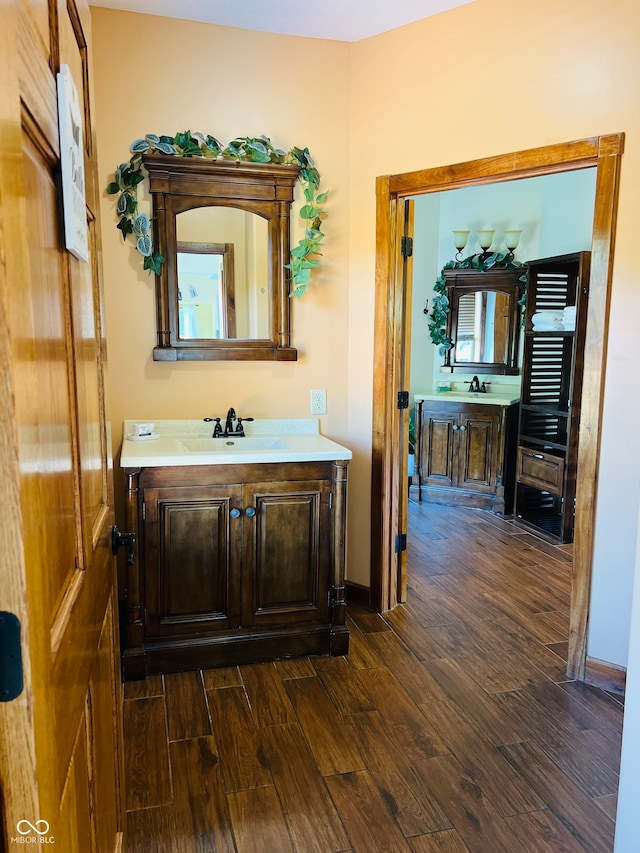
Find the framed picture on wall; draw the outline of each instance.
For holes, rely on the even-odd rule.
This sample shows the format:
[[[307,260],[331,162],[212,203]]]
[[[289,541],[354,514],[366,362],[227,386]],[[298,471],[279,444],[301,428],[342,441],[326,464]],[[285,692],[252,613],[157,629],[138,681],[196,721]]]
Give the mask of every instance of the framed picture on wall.
[[[80,108],[79,96],[68,65],[62,64],[57,76],[58,109],[65,241],[66,249],[82,262],[89,261],[84,168],[84,155],[82,125],[82,112]]]

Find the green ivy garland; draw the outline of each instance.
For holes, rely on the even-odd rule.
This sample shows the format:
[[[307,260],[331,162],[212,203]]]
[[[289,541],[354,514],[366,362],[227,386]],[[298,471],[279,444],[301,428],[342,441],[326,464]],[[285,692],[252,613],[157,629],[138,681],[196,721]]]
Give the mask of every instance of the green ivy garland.
[[[425,308],[424,313],[428,315],[428,330],[433,343],[440,346],[439,351],[441,355],[452,347],[452,341],[446,333],[447,319],[450,309],[444,272],[451,269],[472,269],[481,272],[495,268],[508,269],[512,270],[522,268],[526,268],[526,264],[515,260],[511,253],[491,253],[487,255],[479,253],[467,257],[459,261],[455,260],[448,261],[442,269],[434,285],[435,294],[430,312]],[[519,306],[524,306],[526,299],[527,269],[521,277],[521,297],[518,302]]]
[[[108,195],[117,195],[116,212],[119,218],[117,226],[126,241],[127,235],[133,235],[137,250],[144,258],[143,268],[159,275],[165,258],[154,249],[151,233],[151,218],[144,213],[138,212],[137,187],[144,179],[142,168],[142,156],[146,153],[155,152],[169,156],[198,157],[238,160],[256,163],[277,163],[300,166],[299,180],[303,188],[305,203],[300,211],[301,218],[307,222],[305,235],[291,251],[290,263],[284,265],[291,271],[294,288],[289,296],[302,296],[310,280],[312,268],[319,266],[318,256],[323,243],[322,220],[327,217],[323,207],[328,192],[319,192],[320,175],[307,148],[292,147],[288,152],[275,148],[266,136],[237,138],[224,147],[215,137],[197,132],[185,131],[174,136],[149,134],[133,142],[130,147],[132,154],[128,162],[119,165],[106,189]]]

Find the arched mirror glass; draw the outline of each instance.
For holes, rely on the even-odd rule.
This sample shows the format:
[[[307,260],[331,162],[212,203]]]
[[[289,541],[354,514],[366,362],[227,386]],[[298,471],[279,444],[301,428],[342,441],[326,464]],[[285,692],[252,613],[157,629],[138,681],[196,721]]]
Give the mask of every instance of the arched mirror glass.
[[[271,308],[269,296],[269,253],[267,220],[256,214],[230,207],[202,207],[179,213],[176,218],[179,337],[184,340],[257,340],[269,338],[271,329]]]
[[[156,280],[157,344],[153,353],[154,360],[296,360],[298,354],[291,342],[289,285],[290,209],[299,168],[282,165],[148,155],[142,159],[149,174],[155,221],[154,230],[159,253],[166,259]]]
[[[468,363],[481,364],[506,363],[508,356],[510,305],[511,298],[509,294],[495,291],[479,290],[473,293],[465,293],[459,298],[455,334],[455,363]]]
[[[518,374],[518,349],[520,325],[520,279],[526,269],[522,267],[514,270],[498,269],[483,271],[460,269],[446,270],[444,274],[447,285],[450,310],[447,325],[447,334],[451,341],[451,349],[445,352],[444,369],[462,372],[478,372],[511,375]]]

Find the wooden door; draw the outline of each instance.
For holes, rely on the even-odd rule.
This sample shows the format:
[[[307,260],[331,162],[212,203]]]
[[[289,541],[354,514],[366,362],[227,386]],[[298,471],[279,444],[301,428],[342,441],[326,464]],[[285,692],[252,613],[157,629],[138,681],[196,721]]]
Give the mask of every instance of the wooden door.
[[[0,385],[2,492],[0,579],[0,609],[14,613],[20,622],[24,686],[13,701],[0,702],[0,771],[4,843],[8,850],[15,843],[52,843],[64,853],[113,851],[121,848],[121,687],[119,674],[114,560],[110,546],[113,506],[112,468],[104,386],[105,361],[95,149],[91,121],[90,61],[90,20],[86,0],[8,1],[0,5],[0,286],[2,305],[0,352],[4,380]],[[68,64],[80,96],[85,167],[89,263],[80,262],[63,248],[56,73],[61,63]]]
[[[331,550],[328,544],[331,540],[329,503],[331,488],[329,480],[262,483],[244,486],[243,579],[243,625],[296,624],[307,621],[328,621]]]
[[[242,518],[235,515],[242,504],[242,491],[239,485],[149,488],[144,490],[145,521],[144,526],[145,560],[145,639],[194,636],[204,631],[228,630],[240,625],[240,572]]]
[[[397,229],[401,235],[396,267],[401,286],[398,294],[399,300],[395,309],[400,317],[410,316],[412,299],[415,204],[412,199],[404,199],[397,204]],[[393,464],[394,475],[399,476],[395,486],[402,497],[397,505],[397,519],[394,536],[397,543],[403,535],[405,543],[408,529],[408,490],[406,486],[408,479],[409,413],[408,400],[404,409],[399,407],[398,444]],[[398,363],[397,390],[408,393],[410,384],[411,326],[409,323],[398,353]],[[396,596],[399,603],[407,600],[407,556],[405,547],[396,546],[397,558],[397,581]]]

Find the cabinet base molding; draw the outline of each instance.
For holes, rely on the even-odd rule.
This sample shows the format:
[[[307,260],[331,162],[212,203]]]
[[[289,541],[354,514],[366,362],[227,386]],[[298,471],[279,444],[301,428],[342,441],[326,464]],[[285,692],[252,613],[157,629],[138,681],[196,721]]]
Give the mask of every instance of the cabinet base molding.
[[[428,502],[488,510],[501,515],[505,514],[505,504],[504,497],[490,494],[483,494],[473,491],[469,491],[459,488],[439,488],[435,486],[423,484],[420,488],[421,495],[420,500]]]
[[[625,696],[626,680],[626,668],[597,659],[588,657],[585,666],[585,682],[590,685],[603,689],[621,696]]]
[[[562,544],[561,537],[561,520],[560,516],[539,517],[529,520],[519,516],[512,515],[514,526],[522,529],[551,544],[558,546]]]
[[[346,626],[337,625],[331,626],[321,625],[317,626],[296,626],[264,631],[239,631],[237,635],[211,636],[197,638],[148,641],[140,648],[126,649],[123,654],[123,672],[125,680],[136,680],[151,675],[200,669],[223,667],[316,655],[341,656],[349,653],[349,632]]]

